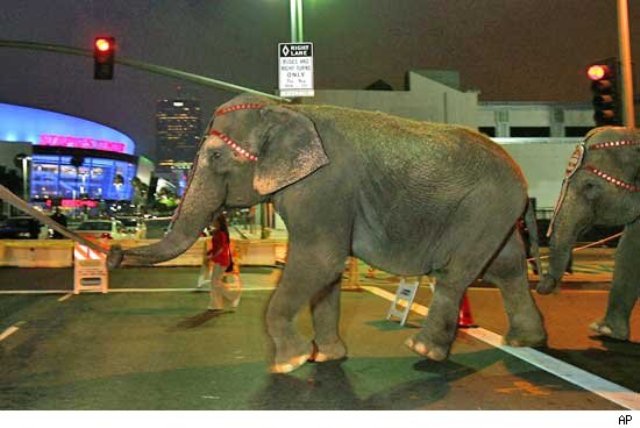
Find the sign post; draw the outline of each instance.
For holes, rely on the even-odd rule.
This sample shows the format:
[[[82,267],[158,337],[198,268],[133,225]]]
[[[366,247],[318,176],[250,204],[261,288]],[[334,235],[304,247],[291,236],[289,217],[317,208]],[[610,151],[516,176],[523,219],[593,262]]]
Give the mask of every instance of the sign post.
[[[313,43],[279,43],[278,47],[279,69],[279,89],[281,97],[314,97],[313,60]]]
[[[86,246],[82,245],[76,243],[74,247],[74,294],[78,294],[83,291],[97,291],[104,293],[108,293],[108,270],[106,264],[106,255],[96,251]]]

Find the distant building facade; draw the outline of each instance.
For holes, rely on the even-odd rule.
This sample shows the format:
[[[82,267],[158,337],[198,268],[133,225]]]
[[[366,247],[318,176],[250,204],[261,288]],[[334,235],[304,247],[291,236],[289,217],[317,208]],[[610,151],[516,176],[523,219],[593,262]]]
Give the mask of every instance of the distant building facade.
[[[16,105],[0,103],[0,154],[6,169],[12,162],[23,180],[26,175],[23,197],[34,202],[58,201],[63,207],[94,206],[100,201],[119,201],[130,200],[132,196],[131,180],[136,176],[138,158],[134,155],[135,143],[130,137],[117,130],[96,122],[51,111]],[[24,165],[15,165],[16,153],[25,159]]]
[[[460,89],[459,73],[455,71],[441,70],[416,70],[407,72],[405,90],[396,91],[391,89],[385,82],[379,81],[369,85],[367,89],[357,90],[316,90],[314,99],[304,99],[305,103],[336,105],[346,107],[383,112],[398,116],[419,120],[435,122],[457,124],[476,128],[476,117],[478,109],[478,91],[464,91]]]
[[[478,91],[462,91],[457,71],[417,70],[408,72],[404,90],[394,91],[386,82],[378,81],[361,90],[316,90],[315,99],[305,99],[305,103],[334,105],[382,112],[417,120],[461,125],[476,129],[490,137],[505,149],[521,167],[529,183],[529,195],[536,198],[538,208],[542,210],[553,209],[568,160],[576,145],[588,131],[594,127],[593,108],[590,103],[518,102],[483,102],[478,100]]]
[[[527,102],[481,102],[478,107],[477,118],[477,126],[480,131],[491,137],[506,138],[569,138],[582,137],[595,126],[593,118],[593,108],[590,103]]]
[[[181,196],[186,186],[188,172],[196,155],[202,135],[202,116],[200,102],[195,99],[180,98],[160,100],[157,103],[156,120],[157,138],[157,176],[166,180],[175,186],[177,194]]]
[[[162,166],[170,166],[176,163],[185,162],[192,162],[196,154],[202,134],[202,118],[200,102],[194,99],[166,99],[157,101],[156,121],[157,139],[157,165]]]

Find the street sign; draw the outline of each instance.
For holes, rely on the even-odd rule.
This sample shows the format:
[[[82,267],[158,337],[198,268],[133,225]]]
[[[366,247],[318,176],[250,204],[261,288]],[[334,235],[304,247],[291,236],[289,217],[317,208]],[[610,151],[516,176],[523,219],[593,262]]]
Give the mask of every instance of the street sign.
[[[278,47],[279,67],[279,86],[280,96],[285,97],[310,97],[314,96],[313,64],[313,43],[279,43]]]

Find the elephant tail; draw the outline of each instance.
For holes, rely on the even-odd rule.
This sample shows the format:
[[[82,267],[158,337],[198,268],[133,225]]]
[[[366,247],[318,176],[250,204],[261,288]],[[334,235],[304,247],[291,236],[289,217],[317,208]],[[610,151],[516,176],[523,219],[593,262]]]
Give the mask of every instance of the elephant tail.
[[[533,260],[536,272],[540,275],[542,274],[541,267],[539,243],[537,222],[535,212],[535,205],[533,204],[531,198],[528,201],[526,210],[524,216],[525,225],[529,232],[530,256]]]

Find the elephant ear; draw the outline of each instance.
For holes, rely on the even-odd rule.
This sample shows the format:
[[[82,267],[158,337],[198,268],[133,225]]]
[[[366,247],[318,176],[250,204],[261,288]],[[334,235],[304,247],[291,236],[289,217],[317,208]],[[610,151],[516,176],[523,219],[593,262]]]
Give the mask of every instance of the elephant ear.
[[[262,195],[269,194],[296,182],[309,175],[330,162],[325,152],[319,135],[312,121],[301,113],[280,106],[270,106],[262,109],[261,114],[267,125],[265,140],[260,151],[253,184],[255,189]]]

